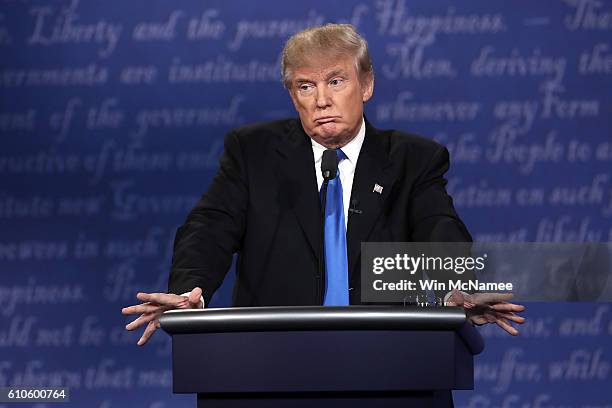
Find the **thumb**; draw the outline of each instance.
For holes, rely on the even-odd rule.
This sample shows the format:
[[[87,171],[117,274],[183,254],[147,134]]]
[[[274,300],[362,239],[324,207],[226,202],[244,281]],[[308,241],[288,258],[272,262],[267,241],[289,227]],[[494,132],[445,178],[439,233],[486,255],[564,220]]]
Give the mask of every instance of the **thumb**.
[[[197,287],[190,292],[190,294],[188,300],[189,304],[194,308],[199,308],[203,307],[201,300],[202,292],[201,288]]]

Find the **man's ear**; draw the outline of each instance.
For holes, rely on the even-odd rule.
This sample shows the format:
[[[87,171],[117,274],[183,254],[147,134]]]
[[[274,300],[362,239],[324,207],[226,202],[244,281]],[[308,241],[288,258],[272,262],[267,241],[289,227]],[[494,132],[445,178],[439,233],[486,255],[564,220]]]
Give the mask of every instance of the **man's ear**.
[[[363,84],[362,85],[362,99],[363,103],[367,102],[371,97],[373,93],[374,85],[374,76],[370,73],[364,80]]]

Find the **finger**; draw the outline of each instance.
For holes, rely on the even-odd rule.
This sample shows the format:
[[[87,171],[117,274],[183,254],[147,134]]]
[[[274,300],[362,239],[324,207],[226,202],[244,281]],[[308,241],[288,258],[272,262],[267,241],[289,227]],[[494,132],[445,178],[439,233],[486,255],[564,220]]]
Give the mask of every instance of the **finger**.
[[[523,312],[526,308],[522,305],[515,304],[511,303],[497,303],[490,306],[493,309],[497,311],[510,312]]]
[[[136,329],[151,321],[159,316],[159,314],[155,313],[151,313],[147,314],[143,314],[135,320],[126,325],[125,328],[126,330],[131,331]]]
[[[203,306],[201,300],[202,292],[201,288],[197,287],[196,286],[191,292],[188,298],[188,302],[191,308],[200,308]]]
[[[476,303],[499,303],[511,300],[514,296],[513,293],[477,293],[472,295],[473,299]]]
[[[160,306],[156,304],[144,303],[145,304],[131,306],[123,308],[122,310],[122,314],[126,315],[135,314],[148,313],[155,312]]]
[[[522,324],[527,320],[523,317],[516,315],[513,313],[498,313],[498,316],[500,316],[507,320],[509,320],[513,322],[518,324]]]
[[[185,300],[185,298],[181,296],[173,294],[159,293],[141,293],[143,292],[137,294],[137,298],[142,301],[156,303],[166,305],[175,305]]]
[[[155,320],[150,322],[149,323],[143,334],[137,343],[140,346],[144,345],[149,339],[157,329],[159,326],[159,320]]]
[[[497,325],[510,334],[514,336],[518,335],[518,330],[512,326],[506,321],[502,318],[500,318],[496,320]]]

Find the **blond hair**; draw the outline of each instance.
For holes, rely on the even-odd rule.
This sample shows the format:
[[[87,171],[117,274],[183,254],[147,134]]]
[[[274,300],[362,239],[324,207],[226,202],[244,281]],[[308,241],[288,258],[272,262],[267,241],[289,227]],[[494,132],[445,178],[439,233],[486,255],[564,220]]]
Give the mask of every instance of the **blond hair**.
[[[373,76],[373,68],[366,40],[358,34],[352,24],[327,24],[322,26],[309,28],[299,32],[290,37],[286,43],[282,53],[281,67],[282,83],[289,90],[291,83],[293,70],[297,67],[308,66],[308,62],[315,58],[335,59],[349,56],[354,58],[357,72],[361,81]]]

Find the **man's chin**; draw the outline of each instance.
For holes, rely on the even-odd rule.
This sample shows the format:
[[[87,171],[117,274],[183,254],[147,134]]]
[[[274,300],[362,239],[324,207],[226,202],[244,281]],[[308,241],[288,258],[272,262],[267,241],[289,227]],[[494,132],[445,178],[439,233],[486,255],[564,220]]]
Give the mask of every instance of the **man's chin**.
[[[341,144],[342,138],[340,134],[334,133],[326,133],[318,132],[313,139],[320,144],[328,148],[338,148]]]

